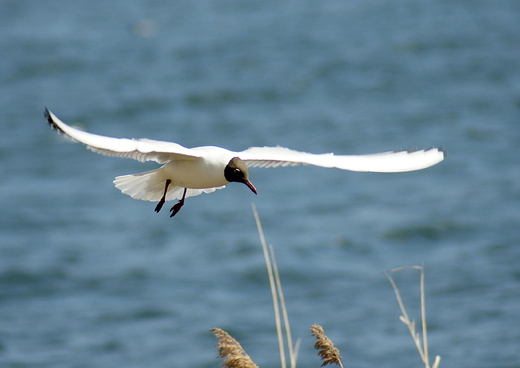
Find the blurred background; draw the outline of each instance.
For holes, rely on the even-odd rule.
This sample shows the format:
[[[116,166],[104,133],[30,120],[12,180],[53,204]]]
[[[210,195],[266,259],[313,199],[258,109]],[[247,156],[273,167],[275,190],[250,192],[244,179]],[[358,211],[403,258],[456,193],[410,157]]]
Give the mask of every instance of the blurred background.
[[[319,367],[309,326],[320,323],[342,353],[345,367],[419,367],[422,363],[405,326],[398,319],[399,309],[391,286],[382,271],[397,267],[425,264],[430,353],[442,356],[441,366],[514,367],[520,366],[520,169],[520,3],[516,0],[477,1],[473,0],[287,0],[65,1],[7,0],[0,3],[0,322],[0,364],[4,367],[219,367],[211,327],[223,328],[237,339],[259,367],[280,366],[268,278],[250,204],[256,203],[268,242],[275,248],[294,338],[302,338],[298,367]],[[312,167],[252,169],[250,175],[259,193],[255,196],[243,185],[231,184],[224,190],[189,198],[179,215],[170,220],[167,210],[154,214],[155,203],[138,201],[120,193],[111,183],[115,176],[154,169],[157,164],[100,156],[53,133],[42,118],[45,105],[64,121],[102,135],[168,140],[187,146],[216,145],[239,151],[252,146],[283,146],[314,153],[363,154],[415,147],[443,146],[449,151],[445,162],[424,171],[398,174],[357,173]],[[412,318],[419,319],[419,272],[410,270],[393,274]]]

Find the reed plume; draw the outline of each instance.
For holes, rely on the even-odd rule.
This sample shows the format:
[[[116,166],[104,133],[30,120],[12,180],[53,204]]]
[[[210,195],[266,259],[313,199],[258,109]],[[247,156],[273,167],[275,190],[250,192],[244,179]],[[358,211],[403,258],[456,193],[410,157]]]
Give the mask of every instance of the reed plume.
[[[217,328],[210,329],[216,336],[218,341],[217,345],[219,358],[225,358],[221,365],[222,367],[231,368],[259,368],[251,359],[238,342],[226,332],[224,330]]]
[[[313,336],[316,336],[317,341],[315,344],[315,349],[319,350],[318,355],[323,359],[322,367],[329,364],[336,364],[342,368],[343,368],[341,356],[338,349],[334,345],[332,341],[325,335],[323,328],[319,325],[313,325],[310,327]]]

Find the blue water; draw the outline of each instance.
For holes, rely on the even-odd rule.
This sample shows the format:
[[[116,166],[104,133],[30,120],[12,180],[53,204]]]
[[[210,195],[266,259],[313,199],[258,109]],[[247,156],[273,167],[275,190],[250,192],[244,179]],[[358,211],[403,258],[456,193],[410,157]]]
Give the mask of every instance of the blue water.
[[[342,353],[345,367],[419,367],[422,363],[405,326],[398,320],[399,309],[388,280],[379,272],[401,266],[425,265],[430,355],[442,355],[441,367],[519,367],[520,355],[520,3],[516,0],[477,1],[452,0],[242,1],[1,1],[0,5],[0,262],[0,367],[217,367],[215,340],[209,329],[218,326],[232,334],[260,367],[280,366],[268,280],[250,203],[257,205],[268,242],[274,244],[294,338],[302,337],[298,367],[319,367],[309,327],[320,323]],[[239,151],[253,145],[279,145],[316,153],[364,154],[411,147],[445,146],[449,153],[445,162],[424,171],[399,174],[356,173],[311,167],[251,170],[251,178],[260,193],[255,197],[244,185],[232,184],[217,193],[190,198],[175,219],[153,212],[155,203],[132,200],[113,187],[114,176],[153,169],[157,165],[97,155],[54,134],[42,119],[45,105],[66,122],[77,124],[94,133],[124,137],[145,137],[178,142],[188,147],[212,144]],[[419,273],[409,270],[394,274],[412,318],[419,319]]]

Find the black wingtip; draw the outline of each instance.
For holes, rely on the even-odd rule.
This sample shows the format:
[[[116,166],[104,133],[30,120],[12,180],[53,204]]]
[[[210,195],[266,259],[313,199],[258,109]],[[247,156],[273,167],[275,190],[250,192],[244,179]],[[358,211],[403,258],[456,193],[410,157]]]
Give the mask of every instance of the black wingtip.
[[[52,117],[51,113],[46,106],[45,108],[44,106],[44,116],[48,124],[50,125],[53,130],[55,130],[60,133],[64,134],[63,130],[58,126]]]
[[[447,156],[447,150],[442,147],[443,146],[437,147],[433,147],[433,146],[424,150],[426,153],[426,151],[435,150],[442,153],[443,154],[443,158],[446,158]]]
[[[50,112],[47,107],[44,107],[44,117],[49,124],[50,122],[51,121],[52,121],[50,114]]]
[[[405,150],[405,149],[400,148],[393,151],[395,153],[403,152],[411,153],[419,151],[423,151],[425,152],[433,150],[435,150],[442,153],[443,154],[443,158],[446,158],[447,156],[447,150],[443,147],[442,146],[438,147],[432,147],[429,147],[423,150],[419,150],[417,147],[408,149]]]
[[[44,118],[46,119],[47,123],[49,123],[54,130],[56,127],[56,125],[53,120],[51,116],[51,114],[48,108],[46,107],[44,107]]]

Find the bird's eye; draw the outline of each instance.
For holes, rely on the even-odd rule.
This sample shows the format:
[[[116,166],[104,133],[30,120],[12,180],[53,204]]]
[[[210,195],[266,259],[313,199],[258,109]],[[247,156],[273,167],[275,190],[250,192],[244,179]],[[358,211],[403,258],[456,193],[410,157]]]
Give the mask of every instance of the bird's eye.
[[[236,173],[240,173],[242,171],[238,168],[235,168],[234,172]]]

